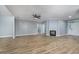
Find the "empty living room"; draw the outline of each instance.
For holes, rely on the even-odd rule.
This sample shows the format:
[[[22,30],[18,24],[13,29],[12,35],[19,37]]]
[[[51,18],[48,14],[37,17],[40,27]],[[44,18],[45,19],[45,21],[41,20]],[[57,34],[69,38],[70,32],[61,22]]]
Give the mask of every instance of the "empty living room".
[[[0,5],[0,54],[78,54],[79,52],[79,5]]]

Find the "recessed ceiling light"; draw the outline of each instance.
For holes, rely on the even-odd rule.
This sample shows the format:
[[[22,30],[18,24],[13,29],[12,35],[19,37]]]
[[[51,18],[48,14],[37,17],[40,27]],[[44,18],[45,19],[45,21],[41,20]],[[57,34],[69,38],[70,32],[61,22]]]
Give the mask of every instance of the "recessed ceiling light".
[[[72,16],[67,16],[70,18],[72,18]]]

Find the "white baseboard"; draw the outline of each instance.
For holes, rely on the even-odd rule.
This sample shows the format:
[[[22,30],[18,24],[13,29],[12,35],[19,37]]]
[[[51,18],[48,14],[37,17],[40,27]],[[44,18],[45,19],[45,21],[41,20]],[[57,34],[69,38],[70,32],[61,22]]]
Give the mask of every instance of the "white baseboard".
[[[55,35],[58,36],[63,36],[68,34],[63,34],[61,35]],[[46,36],[51,36],[48,34],[46,34]]]
[[[33,35],[38,35],[38,33],[34,33],[30,34],[25,34],[15,35],[18,36],[22,36]],[[2,38],[13,37],[12,35],[8,35],[4,36],[0,36],[0,38]]]
[[[8,35],[6,36],[0,36],[0,38],[12,37],[12,35]]]
[[[15,35],[18,36],[23,36],[34,35],[38,35],[38,33],[34,33],[30,34],[25,34]],[[14,37],[12,35],[9,35],[5,36],[0,36],[0,38],[12,37]],[[60,36],[69,35],[71,34],[64,34],[60,35],[56,35],[56,36]],[[79,36],[79,35],[72,35],[75,36]],[[47,36],[49,36],[48,34]]]
[[[78,36],[79,36],[79,35],[74,35],[76,34],[72,35],[74,34],[67,34],[67,35]]]
[[[64,36],[68,34],[63,34],[61,35],[55,35],[58,36]]]
[[[30,34],[25,34],[15,35],[18,36],[23,36],[34,35],[38,35],[38,33],[34,33]]]

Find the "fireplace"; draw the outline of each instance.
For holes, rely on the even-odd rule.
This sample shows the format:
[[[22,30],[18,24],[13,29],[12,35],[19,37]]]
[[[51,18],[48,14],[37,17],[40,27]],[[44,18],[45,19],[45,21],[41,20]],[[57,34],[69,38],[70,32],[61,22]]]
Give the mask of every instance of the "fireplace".
[[[56,30],[50,30],[50,36],[56,36]]]

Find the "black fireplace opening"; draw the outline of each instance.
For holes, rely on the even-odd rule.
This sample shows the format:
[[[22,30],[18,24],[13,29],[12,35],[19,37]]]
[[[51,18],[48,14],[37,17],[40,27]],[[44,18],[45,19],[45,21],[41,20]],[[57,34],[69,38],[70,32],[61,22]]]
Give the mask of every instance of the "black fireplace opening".
[[[50,30],[50,36],[56,36],[56,30]]]

